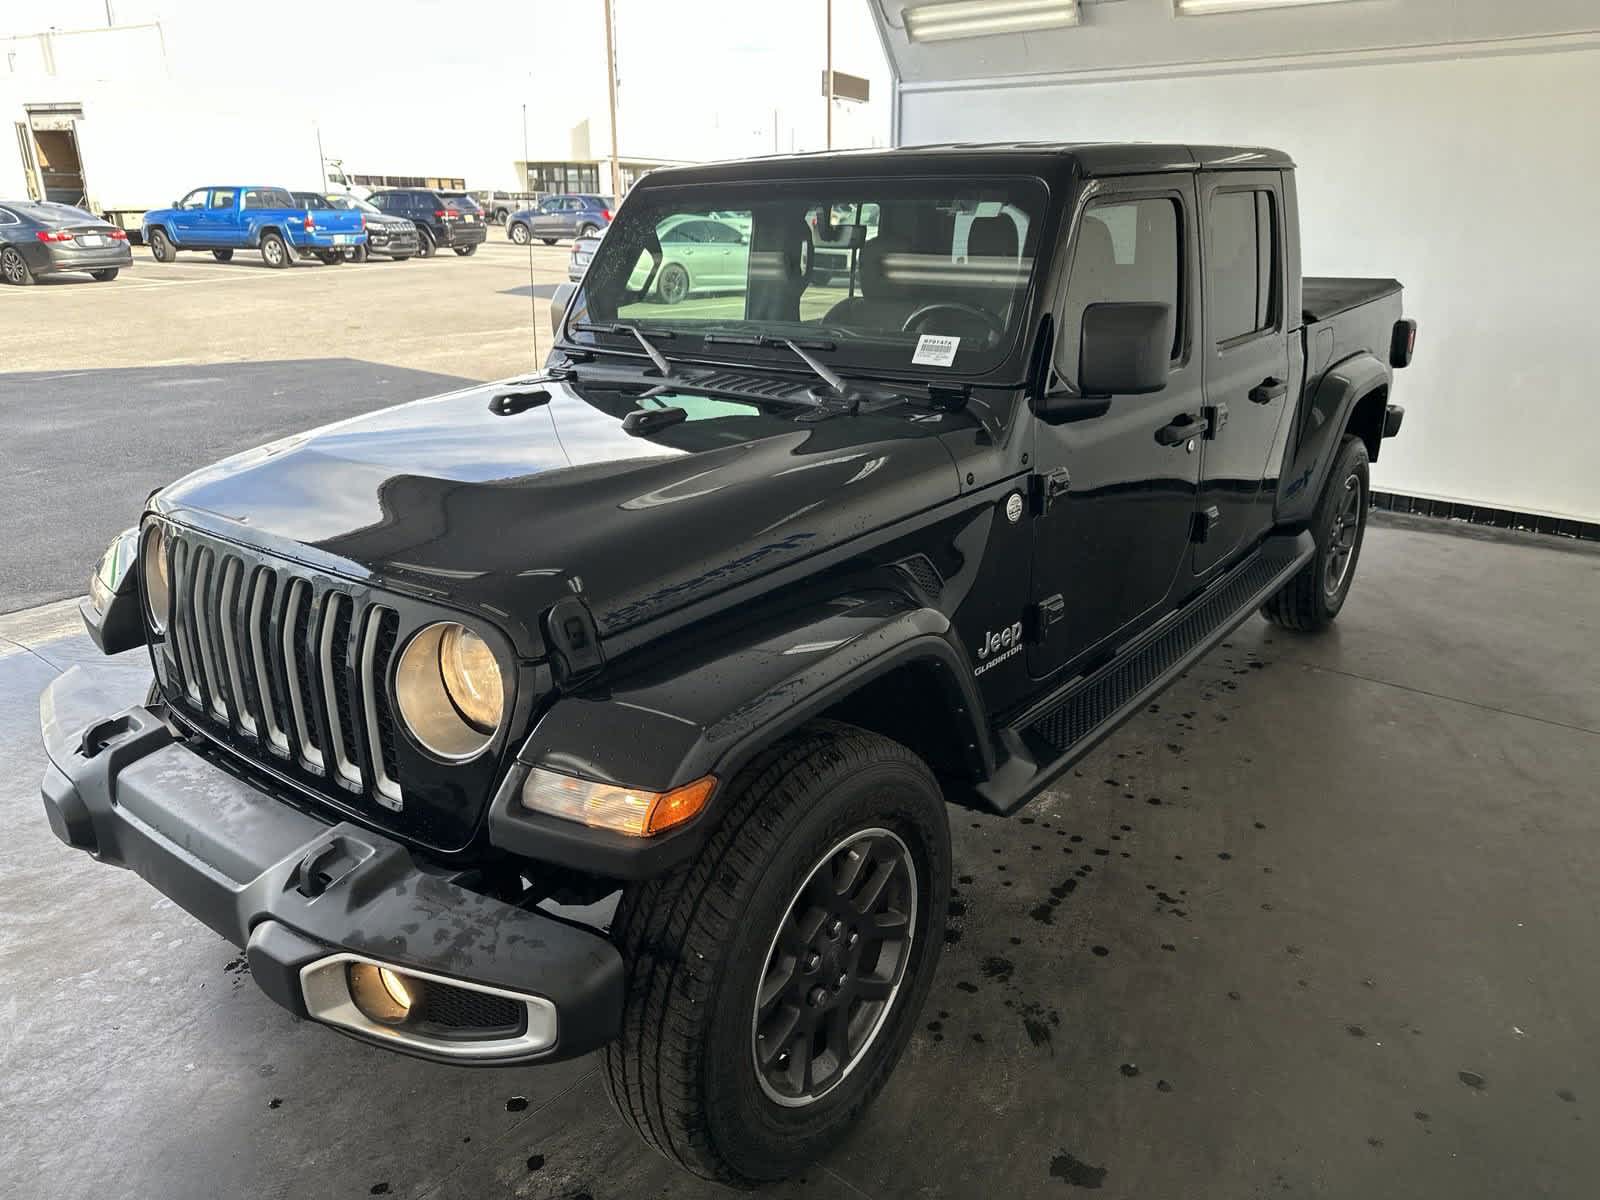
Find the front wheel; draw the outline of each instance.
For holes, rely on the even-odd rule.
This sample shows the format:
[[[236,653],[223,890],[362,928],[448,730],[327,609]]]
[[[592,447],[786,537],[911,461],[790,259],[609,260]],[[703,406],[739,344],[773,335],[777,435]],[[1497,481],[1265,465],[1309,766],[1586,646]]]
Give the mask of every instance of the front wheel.
[[[229,263],[232,259],[235,252],[231,249],[216,249],[212,251],[214,259],[221,263]]]
[[[168,235],[163,229],[158,228],[151,231],[148,239],[152,257],[157,261],[163,263],[169,263],[175,260],[175,248]]]
[[[468,246],[454,247],[454,251],[458,256],[465,257],[473,255],[478,248],[477,244],[466,245]]]
[[[269,232],[262,236],[260,242],[260,253],[265,264],[271,268],[285,268],[291,266],[291,253],[285,240],[277,233]]]
[[[577,232],[576,237],[580,239],[592,236],[597,232],[597,226],[586,223],[579,228]]]
[[[1354,576],[1364,537],[1369,506],[1369,458],[1366,445],[1359,437],[1347,436],[1341,446],[1310,525],[1316,545],[1316,554],[1260,611],[1268,621],[1286,628],[1309,633],[1326,628],[1338,616],[1348,595]]]
[[[511,242],[517,245],[526,245],[531,239],[530,231],[526,225],[520,222],[514,222],[508,228],[508,237]]]
[[[783,1178],[806,1168],[851,1128],[886,1081],[912,1033],[940,956],[950,881],[949,831],[941,789],[926,764],[904,746],[853,726],[817,720],[761,754],[733,779],[716,828],[696,858],[677,872],[626,888],[613,927],[626,965],[627,987],[621,1037],[605,1050],[604,1084],[617,1112],[656,1150],[701,1177],[743,1186]]]
[[[119,271],[117,267],[91,271],[92,278],[98,282],[108,282],[114,280],[118,277]]]

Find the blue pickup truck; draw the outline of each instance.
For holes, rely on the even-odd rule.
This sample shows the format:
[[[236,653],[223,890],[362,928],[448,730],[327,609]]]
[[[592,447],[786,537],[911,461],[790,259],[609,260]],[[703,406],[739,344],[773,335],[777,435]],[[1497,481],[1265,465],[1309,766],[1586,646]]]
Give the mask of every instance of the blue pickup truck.
[[[143,237],[157,262],[171,262],[179,250],[209,250],[219,261],[228,262],[238,249],[257,249],[268,267],[280,268],[292,265],[296,258],[314,257],[330,265],[344,261],[346,252],[367,242],[364,219],[360,211],[331,208],[310,209],[296,204],[290,190],[274,186],[231,185],[196,188],[171,207],[146,212],[142,225]]]

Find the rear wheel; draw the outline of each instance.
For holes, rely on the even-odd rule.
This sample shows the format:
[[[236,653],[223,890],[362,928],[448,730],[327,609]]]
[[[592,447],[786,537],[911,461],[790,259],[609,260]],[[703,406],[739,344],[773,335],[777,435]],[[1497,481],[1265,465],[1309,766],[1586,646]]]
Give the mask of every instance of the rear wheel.
[[[282,236],[274,232],[269,232],[261,236],[260,245],[261,257],[267,266],[273,268],[285,268],[291,265],[291,253]]]
[[[32,285],[35,281],[35,277],[19,250],[13,247],[6,247],[0,254],[0,275],[8,284],[20,286]]]
[[[476,243],[468,246],[453,247],[454,251],[458,256],[465,257],[473,255],[478,247]]]
[[[98,282],[106,282],[111,281],[117,278],[119,273],[119,268],[109,268],[105,269],[97,270],[91,272],[92,278]]]
[[[518,245],[526,245],[531,239],[530,232],[527,226],[521,222],[514,222],[508,228],[508,237],[510,241]]]
[[[212,252],[214,258],[219,262],[226,263],[232,260],[234,253],[233,249],[215,249]]]
[[[604,1084],[616,1109],[648,1145],[704,1178],[745,1185],[786,1177],[810,1165],[849,1129],[883,1086],[911,1034],[938,962],[950,879],[949,831],[941,790],[925,763],[900,744],[846,724],[815,721],[766,751],[734,778],[720,824],[696,858],[678,871],[625,889],[613,926],[628,972],[621,1038],[605,1050]]]
[[[592,236],[596,232],[598,227],[593,224],[586,223],[579,228],[576,237],[581,238]]]
[[[148,240],[152,256],[157,262],[168,263],[175,260],[175,248],[165,230],[157,228],[150,232]]]
[[[1263,616],[1273,623],[1289,629],[1310,632],[1326,628],[1339,615],[1352,584],[1364,536],[1369,505],[1369,462],[1366,444],[1358,437],[1345,437],[1310,524],[1316,544],[1316,555],[1261,610]]]

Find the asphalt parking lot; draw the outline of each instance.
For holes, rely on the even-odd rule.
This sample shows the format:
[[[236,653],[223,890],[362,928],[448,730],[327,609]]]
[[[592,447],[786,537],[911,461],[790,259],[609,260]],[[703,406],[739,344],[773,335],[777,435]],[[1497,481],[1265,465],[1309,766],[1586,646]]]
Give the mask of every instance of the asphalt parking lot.
[[[182,254],[175,264],[159,264],[138,247],[133,268],[111,283],[95,284],[85,276],[47,277],[32,288],[0,288],[0,326],[7,332],[0,407],[0,614],[80,593],[93,559],[116,532],[134,521],[148,491],[218,458],[327,421],[478,381],[512,376],[541,364],[549,346],[548,296],[566,277],[567,246],[516,248],[496,235],[474,255],[326,266],[316,263],[276,272],[245,253],[226,265],[200,254]]]
[[[956,859],[947,944],[920,1031],[881,1099],[835,1155],[772,1197],[1079,1196],[1236,1200],[1241,1197],[1589,1197],[1600,1187],[1589,1127],[1600,1091],[1600,1028],[1591,1017],[1600,964],[1581,949],[1600,941],[1600,816],[1592,803],[1600,766],[1600,549],[1530,537],[1467,535],[1414,519],[1374,521],[1351,600],[1334,633],[1303,640],[1253,620],[1016,820],[952,812]],[[23,1197],[562,1197],[719,1196],[642,1149],[609,1110],[592,1059],[531,1071],[471,1071],[396,1058],[293,1019],[257,992],[238,953],[130,874],[111,871],[57,843],[40,814],[37,693],[75,663],[108,669],[131,704],[149,680],[141,653],[100,660],[66,605],[32,606],[76,593],[104,539],[133,519],[146,490],[195,465],[322,420],[533,366],[526,251],[494,243],[473,258],[274,271],[195,258],[165,269],[147,260],[117,282],[0,290],[10,373],[0,377],[0,613],[0,659],[0,1110],[0,1190]],[[564,279],[565,247],[539,248],[535,290]]]

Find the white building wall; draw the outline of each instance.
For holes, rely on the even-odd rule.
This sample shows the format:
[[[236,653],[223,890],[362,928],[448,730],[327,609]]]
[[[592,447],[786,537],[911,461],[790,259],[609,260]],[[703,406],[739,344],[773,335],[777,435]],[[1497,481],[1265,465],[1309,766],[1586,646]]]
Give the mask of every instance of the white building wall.
[[[1406,283],[1406,311],[1422,324],[1417,361],[1398,381],[1396,399],[1409,410],[1403,435],[1386,445],[1376,479],[1379,489],[1600,522],[1591,356],[1598,327],[1593,298],[1600,269],[1595,197],[1600,194],[1600,34],[1508,36],[1449,46],[1422,45],[1182,63],[1090,66],[1074,72],[1013,77],[993,38],[979,67],[1002,75],[967,81],[906,80],[899,100],[902,144],[952,140],[1073,139],[1263,144],[1288,150],[1297,160],[1306,274],[1390,276]],[[1162,30],[1201,28],[1201,19],[1174,20],[1164,4]],[[1487,18],[1485,6],[1464,3],[1460,17]],[[1287,12],[1251,15],[1257,21],[1288,17]],[[1457,27],[1442,15],[1436,31]]]

